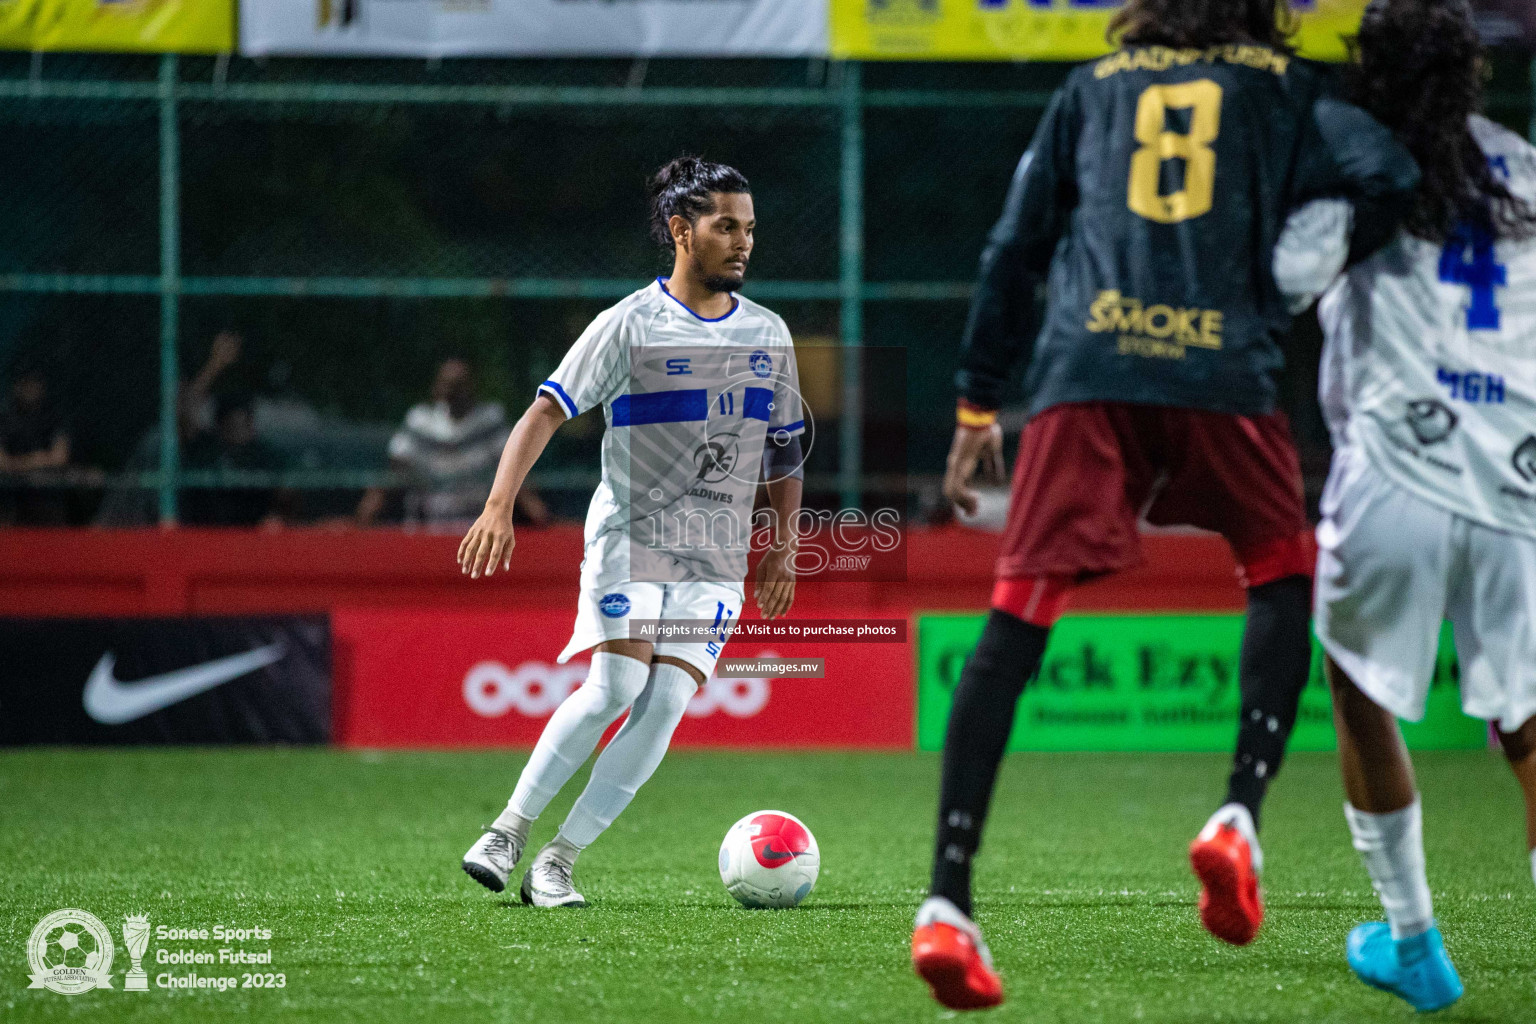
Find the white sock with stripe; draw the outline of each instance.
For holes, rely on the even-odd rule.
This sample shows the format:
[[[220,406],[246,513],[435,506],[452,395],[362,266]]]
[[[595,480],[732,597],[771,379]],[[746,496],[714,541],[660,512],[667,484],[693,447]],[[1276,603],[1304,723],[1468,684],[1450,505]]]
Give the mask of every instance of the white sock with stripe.
[[[1422,812],[1420,800],[1416,796],[1412,804],[1398,811],[1380,814],[1361,811],[1346,803],[1345,813],[1353,838],[1353,845],[1360,853],[1385,911],[1394,939],[1402,939],[1423,933],[1433,926],[1432,901],[1427,879],[1422,837]]]

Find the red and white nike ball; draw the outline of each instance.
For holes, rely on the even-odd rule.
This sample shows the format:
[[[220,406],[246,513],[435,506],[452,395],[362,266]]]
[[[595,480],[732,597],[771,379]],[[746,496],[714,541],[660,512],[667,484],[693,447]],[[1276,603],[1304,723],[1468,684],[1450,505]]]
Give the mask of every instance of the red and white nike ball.
[[[793,815],[783,811],[765,810],[747,815],[734,824],[726,834],[719,853],[720,874],[728,892],[748,908],[791,908],[801,903],[812,890],[819,874],[820,858],[816,840],[804,823]]]

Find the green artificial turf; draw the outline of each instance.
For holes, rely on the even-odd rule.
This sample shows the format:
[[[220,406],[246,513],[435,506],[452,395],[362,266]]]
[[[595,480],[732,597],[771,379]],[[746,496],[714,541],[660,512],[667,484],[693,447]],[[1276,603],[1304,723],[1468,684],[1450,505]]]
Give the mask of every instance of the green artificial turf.
[[[99,752],[31,750],[0,754],[0,1020],[685,1022],[929,1021],[954,1018],[932,1003],[906,962],[911,917],[924,891],[938,763],[933,755],[673,753],[613,829],[581,857],[576,876],[590,909],[539,912],[483,890],[459,871],[459,856],[504,803],[524,754],[185,749]],[[978,870],[978,912],[1007,984],[1008,1003],[980,1020],[1202,1022],[1411,1021],[1408,1007],[1353,980],[1342,959],[1347,929],[1380,912],[1348,839],[1332,757],[1295,755],[1273,791],[1265,829],[1269,918],[1256,944],[1238,951],[1201,932],[1183,849],[1219,797],[1225,759],[1206,755],[1050,755],[1010,757]],[[1519,794],[1501,758],[1483,752],[1419,754],[1431,881],[1448,946],[1467,984],[1467,997],[1438,1020],[1536,1022],[1536,896],[1525,851]],[[732,821],[762,807],[792,810],[816,832],[824,860],[819,886],[803,907],[790,911],[744,911],[731,902],[716,874],[717,844]],[[217,949],[217,942],[150,942],[150,992],[124,993],[121,924],[125,913],[147,913],[155,926],[271,928],[272,971],[286,974],[285,989],[170,992],[153,987],[159,972],[239,975],[241,968],[156,966],[156,947]],[[36,921],[59,907],[82,907],[107,922],[117,942],[113,989],[68,997],[28,988],[24,944]],[[549,838],[580,784],[580,776],[537,825],[536,843]]]

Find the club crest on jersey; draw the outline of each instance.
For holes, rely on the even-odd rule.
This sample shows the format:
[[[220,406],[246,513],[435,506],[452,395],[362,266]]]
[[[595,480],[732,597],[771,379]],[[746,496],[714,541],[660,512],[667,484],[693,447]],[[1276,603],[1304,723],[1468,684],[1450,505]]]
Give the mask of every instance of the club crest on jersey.
[[[625,594],[615,592],[604,595],[599,602],[599,609],[604,616],[611,618],[618,618],[627,615],[631,608],[631,602]]]
[[[1536,434],[1526,438],[1515,450],[1512,456],[1512,466],[1527,483],[1536,483]]]
[[[1406,420],[1418,441],[1424,445],[1433,445],[1445,441],[1455,429],[1458,423],[1458,417],[1448,406],[1436,399],[1422,399],[1408,402]]]
[[[771,355],[760,349],[754,351],[749,358],[749,366],[752,372],[759,378],[766,379],[772,374],[773,366]]]

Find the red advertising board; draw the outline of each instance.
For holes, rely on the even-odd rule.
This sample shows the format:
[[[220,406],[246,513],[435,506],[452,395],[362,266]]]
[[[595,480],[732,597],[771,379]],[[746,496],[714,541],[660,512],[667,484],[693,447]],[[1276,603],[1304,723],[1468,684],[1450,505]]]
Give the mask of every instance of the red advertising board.
[[[533,744],[554,708],[586,676],[585,656],[562,666],[555,659],[569,638],[575,615],[571,610],[532,609],[515,611],[339,609],[332,616],[334,690],[333,715],[335,742],[356,747],[489,746]],[[674,737],[675,746],[778,748],[842,747],[911,749],[914,725],[913,650],[910,633],[905,643],[768,643],[732,640],[723,653],[728,658],[779,656],[825,658],[825,679],[711,679],[695,698]]]

